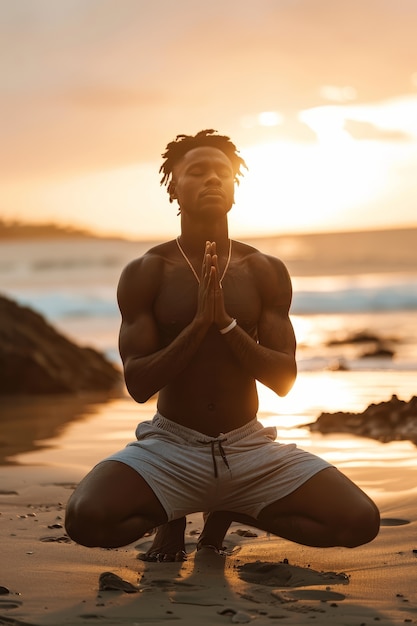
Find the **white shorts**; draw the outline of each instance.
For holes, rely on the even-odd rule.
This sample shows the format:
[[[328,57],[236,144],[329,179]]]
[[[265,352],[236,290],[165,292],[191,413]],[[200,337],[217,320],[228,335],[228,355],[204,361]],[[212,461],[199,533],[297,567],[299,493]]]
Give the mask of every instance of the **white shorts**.
[[[165,510],[169,521],[196,512],[223,510],[242,513],[256,518],[264,507],[290,494],[321,470],[330,467],[329,463],[314,455],[299,448],[294,444],[282,444],[275,441],[277,432],[275,427],[264,427],[256,419],[237,429],[214,438],[177,424],[157,413],[153,420],[140,423],[136,430],[137,440],[129,444],[122,450],[105,459],[124,463],[134,469],[150,486]]]

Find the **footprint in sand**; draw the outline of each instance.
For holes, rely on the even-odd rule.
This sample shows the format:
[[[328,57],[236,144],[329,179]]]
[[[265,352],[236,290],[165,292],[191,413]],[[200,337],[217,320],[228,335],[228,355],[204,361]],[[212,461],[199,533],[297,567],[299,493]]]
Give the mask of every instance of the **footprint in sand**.
[[[3,616],[0,615],[0,624],[6,626],[36,626],[35,624],[26,622],[16,618]]]
[[[9,609],[18,608],[22,603],[20,600],[10,599],[10,590],[4,586],[0,586],[0,596],[4,596],[0,598],[0,609]],[[0,615],[0,626],[2,623],[2,618]]]
[[[13,600],[3,601],[5,600],[0,600],[0,610],[3,609],[13,609],[18,608],[21,606],[22,602]],[[2,624],[2,618],[0,615],[0,624]]]
[[[321,602],[330,601],[340,601],[344,600],[346,596],[343,594],[329,590],[311,589],[299,589],[284,592],[277,590],[271,591],[272,595],[282,603],[295,602],[299,600],[310,601],[316,600]]]
[[[345,573],[326,572],[319,572],[308,568],[304,568],[283,563],[273,563],[257,561],[253,563],[246,563],[239,567],[239,577],[246,582],[263,585],[277,587],[300,587],[324,584],[349,584],[349,579]]]
[[[41,536],[40,541],[46,543],[52,542],[50,543],[72,543],[72,541],[68,535],[62,535],[60,536],[48,536],[42,537]]]

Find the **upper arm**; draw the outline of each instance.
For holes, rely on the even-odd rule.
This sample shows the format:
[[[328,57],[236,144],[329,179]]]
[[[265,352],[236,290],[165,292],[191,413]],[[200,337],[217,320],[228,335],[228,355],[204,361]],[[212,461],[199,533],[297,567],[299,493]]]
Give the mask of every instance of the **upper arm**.
[[[118,285],[117,296],[122,319],[119,336],[119,349],[122,360],[125,365],[130,359],[151,354],[159,349],[159,334],[153,310],[153,305],[156,293],[156,285],[159,284],[158,276],[161,266],[161,260],[151,255],[146,255],[129,264],[123,271]]]
[[[258,324],[258,338],[261,345],[295,357],[296,342],[293,327],[289,315],[292,298],[292,286],[288,272],[284,264],[276,258],[263,255],[257,267],[258,275],[257,282],[259,286],[262,304],[261,314]]]

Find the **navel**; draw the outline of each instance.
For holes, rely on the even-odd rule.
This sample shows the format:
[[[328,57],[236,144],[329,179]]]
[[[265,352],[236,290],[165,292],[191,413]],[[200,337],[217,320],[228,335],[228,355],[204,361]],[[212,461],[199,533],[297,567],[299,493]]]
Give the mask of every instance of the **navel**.
[[[211,403],[210,402],[207,406],[208,410],[210,411],[214,411],[216,407],[215,408],[215,404]]]

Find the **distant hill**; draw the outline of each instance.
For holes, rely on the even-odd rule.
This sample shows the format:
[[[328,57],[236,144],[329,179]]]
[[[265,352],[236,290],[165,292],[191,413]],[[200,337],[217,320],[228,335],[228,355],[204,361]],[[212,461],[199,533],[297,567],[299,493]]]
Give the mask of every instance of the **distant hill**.
[[[322,275],[372,272],[417,271],[417,227],[359,231],[352,231],[300,234],[276,234],[254,237],[244,237],[240,239],[265,252],[280,258],[285,262],[292,275]],[[0,220],[0,241],[59,240],[95,240],[97,245],[106,246],[112,240],[128,244],[133,242],[127,239],[101,236],[87,230],[50,223],[39,224]],[[150,241],[137,241],[146,249],[161,241],[156,240]]]
[[[292,275],[319,275],[359,273],[417,271],[417,227],[395,228],[382,230],[354,231],[285,235],[280,235],[269,238],[244,239],[256,247],[284,260]]]
[[[82,237],[94,237],[94,234],[86,230],[76,228],[69,226],[63,226],[52,223],[27,223],[16,221],[8,221],[0,219],[0,240],[19,239],[48,239]]]

